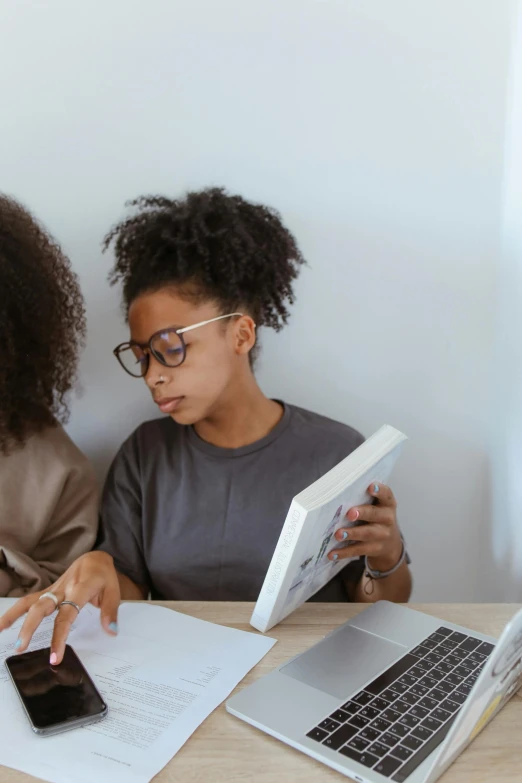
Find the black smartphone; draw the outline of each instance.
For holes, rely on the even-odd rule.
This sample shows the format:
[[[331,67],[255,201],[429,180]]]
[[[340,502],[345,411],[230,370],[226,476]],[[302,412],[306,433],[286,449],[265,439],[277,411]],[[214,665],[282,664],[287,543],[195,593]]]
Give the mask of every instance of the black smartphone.
[[[49,736],[71,729],[88,725],[104,718],[108,713],[108,707],[73,649],[67,644],[62,663],[54,666],[49,663],[51,648],[46,648],[11,656],[5,660],[5,665],[21,701],[34,733],[41,736]]]

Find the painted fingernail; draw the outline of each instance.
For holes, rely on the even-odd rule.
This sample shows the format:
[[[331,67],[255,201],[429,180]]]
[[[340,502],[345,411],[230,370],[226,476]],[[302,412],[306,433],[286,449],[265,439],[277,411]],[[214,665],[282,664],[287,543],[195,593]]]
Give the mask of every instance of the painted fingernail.
[[[115,622],[111,622],[108,627],[110,631],[111,631],[116,634],[118,633],[118,624]]]
[[[18,638],[15,644],[15,649],[19,649],[22,645],[22,640],[19,638]]]
[[[359,510],[356,510],[355,513],[355,517],[354,521],[357,521],[359,518],[360,514]]]
[[[56,653],[53,652],[50,657],[50,663],[51,665],[55,665],[57,661],[57,657]]]
[[[374,488],[373,489],[375,494],[378,494],[379,490],[379,486],[378,484],[374,484]]]
[[[338,559],[338,554],[333,554],[332,558],[334,561]]]
[[[348,533],[347,531],[343,531],[342,538],[344,540],[348,538]]]

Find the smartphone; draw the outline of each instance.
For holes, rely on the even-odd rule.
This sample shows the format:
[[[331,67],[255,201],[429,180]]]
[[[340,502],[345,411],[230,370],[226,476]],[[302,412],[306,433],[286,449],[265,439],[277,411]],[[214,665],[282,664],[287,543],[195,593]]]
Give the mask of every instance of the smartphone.
[[[88,725],[104,718],[108,713],[108,707],[73,649],[67,644],[62,664],[52,666],[49,662],[51,648],[46,648],[11,656],[5,660],[5,665],[21,701],[34,733],[40,736],[49,736],[71,729]]]

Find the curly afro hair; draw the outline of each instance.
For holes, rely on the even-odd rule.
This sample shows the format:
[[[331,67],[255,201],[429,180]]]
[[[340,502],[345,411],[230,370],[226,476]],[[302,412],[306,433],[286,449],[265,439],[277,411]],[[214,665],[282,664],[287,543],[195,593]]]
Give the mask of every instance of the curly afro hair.
[[[104,251],[114,242],[115,263],[109,278],[112,284],[122,282],[126,315],[132,301],[143,293],[173,286],[189,299],[198,302],[209,299],[216,302],[223,314],[243,307],[259,326],[267,326],[279,331],[289,318],[287,305],[294,302],[293,283],[304,260],[293,236],[284,226],[277,211],[266,206],[251,203],[237,195],[229,195],[223,188],[211,188],[197,192],[190,192],[181,200],[174,200],[161,196],[144,196],[128,202],[127,206],[138,208],[134,214],[117,224],[104,238]]]
[[[75,383],[79,351],[84,342],[86,329],[84,304],[77,278],[57,243],[22,205],[10,197],[0,194],[0,342],[2,346],[2,360],[0,364],[0,452],[7,454],[12,449],[23,445],[30,435],[68,419],[67,395]]]

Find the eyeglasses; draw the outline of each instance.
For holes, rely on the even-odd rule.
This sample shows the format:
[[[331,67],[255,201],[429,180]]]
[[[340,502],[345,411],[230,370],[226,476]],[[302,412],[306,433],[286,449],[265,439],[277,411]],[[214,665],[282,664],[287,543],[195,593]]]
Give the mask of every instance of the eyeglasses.
[[[159,363],[167,367],[176,367],[182,364],[186,357],[186,345],[183,338],[184,334],[195,329],[220,320],[237,316],[241,317],[243,313],[232,313],[214,318],[189,326],[181,328],[168,328],[154,333],[146,344],[140,344],[134,341],[123,343],[117,346],[113,352],[123,369],[133,377],[143,377],[147,374],[150,362],[151,353]]]

